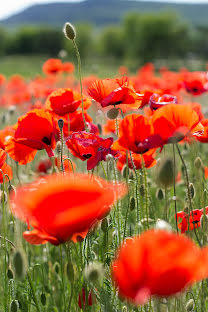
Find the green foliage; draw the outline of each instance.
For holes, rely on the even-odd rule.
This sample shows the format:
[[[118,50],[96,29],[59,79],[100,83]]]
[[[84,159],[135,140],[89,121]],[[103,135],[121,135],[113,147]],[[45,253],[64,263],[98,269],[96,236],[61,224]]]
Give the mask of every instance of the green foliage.
[[[126,47],[125,48],[124,36],[123,32],[121,28],[116,26],[110,26],[106,28],[102,31],[102,32],[99,39],[99,49],[102,55],[107,55],[111,57],[112,56],[118,58],[122,58],[124,55]]]

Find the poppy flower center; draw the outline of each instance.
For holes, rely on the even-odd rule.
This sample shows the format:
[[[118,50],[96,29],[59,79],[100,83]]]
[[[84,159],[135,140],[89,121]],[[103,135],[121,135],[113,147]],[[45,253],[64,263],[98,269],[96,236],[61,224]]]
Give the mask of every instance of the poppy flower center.
[[[42,142],[48,145],[52,144],[51,143],[51,140],[47,137],[43,137],[42,140]]]
[[[87,159],[88,159],[93,155],[89,154],[84,154],[83,157]]]

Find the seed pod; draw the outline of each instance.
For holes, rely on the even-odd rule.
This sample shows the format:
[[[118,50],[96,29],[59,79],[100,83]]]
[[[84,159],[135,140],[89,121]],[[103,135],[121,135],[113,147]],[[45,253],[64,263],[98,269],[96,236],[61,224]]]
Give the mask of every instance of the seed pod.
[[[25,274],[27,270],[27,260],[23,250],[17,250],[13,257],[13,262],[15,274],[16,277],[20,279],[24,278]]]
[[[156,194],[156,198],[159,200],[163,200],[164,198],[164,193],[162,189],[160,187],[158,190],[157,188]]]
[[[7,273],[8,280],[9,279],[13,279],[14,277],[14,273],[12,269],[10,268],[8,268]]]
[[[101,229],[105,234],[107,232],[108,228],[108,222],[107,218],[104,218],[101,223]]]
[[[185,309],[186,307],[186,311],[189,312],[193,311],[195,304],[194,305],[194,301],[195,300],[191,299],[187,302]]]
[[[130,202],[130,210],[133,211],[135,209],[136,205],[136,201],[134,197],[131,197]]]
[[[71,261],[68,261],[66,264],[65,269],[67,277],[70,282],[73,282],[74,280],[74,269],[73,265]]]
[[[200,157],[196,157],[195,161],[194,162],[194,166],[198,169],[202,168],[203,166],[203,165],[202,161]]]
[[[189,190],[192,200],[195,196],[195,189],[193,184],[191,182],[189,185]]]
[[[64,120],[63,119],[59,119],[58,122],[59,129],[62,130],[64,125]]]
[[[117,108],[113,108],[109,110],[108,109],[107,115],[108,119],[113,120],[117,118],[119,114],[119,110]]]
[[[41,293],[40,297],[41,303],[44,307],[46,304],[46,297],[45,293]]]
[[[17,312],[19,308],[19,305],[17,300],[12,300],[10,306],[10,311],[13,312]]]
[[[68,23],[65,23],[63,30],[65,37],[70,40],[74,40],[76,37],[76,32],[75,28],[71,23],[67,22]]]

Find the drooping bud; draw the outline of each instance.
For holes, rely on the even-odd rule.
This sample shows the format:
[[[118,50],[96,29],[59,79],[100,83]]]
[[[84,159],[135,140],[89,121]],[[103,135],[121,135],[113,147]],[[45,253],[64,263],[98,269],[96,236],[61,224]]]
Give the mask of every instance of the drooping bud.
[[[194,166],[198,169],[203,168],[203,164],[201,158],[200,157],[196,157],[195,161],[194,162]]]
[[[186,311],[189,312],[193,311],[194,307],[195,303],[194,305],[194,301],[195,300],[191,299],[187,302],[185,309],[186,307]]]
[[[103,264],[96,262],[95,263],[91,263],[85,267],[84,272],[84,276],[86,280],[86,281],[93,282],[100,280],[103,276],[104,275],[104,271]]]
[[[156,194],[156,198],[159,200],[163,200],[164,198],[164,193],[162,189],[160,187],[158,190],[157,188]]]
[[[12,193],[12,196],[16,195],[16,187],[11,184],[9,184],[8,189],[9,194],[11,195]]]
[[[66,38],[70,40],[74,40],[76,37],[76,32],[75,28],[71,23],[67,22],[64,25],[63,31]]]
[[[167,159],[163,159],[160,163],[157,170],[157,180],[158,184],[165,187],[169,187],[173,185],[174,183],[174,177],[176,176],[176,172],[174,172],[174,163],[172,158],[165,158]]]
[[[113,120],[117,118],[119,114],[119,110],[117,108],[113,108],[109,110],[108,109],[107,116],[110,120]]]

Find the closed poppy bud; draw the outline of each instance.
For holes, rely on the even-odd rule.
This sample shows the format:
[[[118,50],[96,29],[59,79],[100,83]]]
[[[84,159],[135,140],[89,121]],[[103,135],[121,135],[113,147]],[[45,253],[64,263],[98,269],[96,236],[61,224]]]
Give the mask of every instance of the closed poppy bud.
[[[145,188],[143,184],[139,187],[140,196],[141,194],[142,198],[145,194]]]
[[[160,187],[156,192],[156,198],[160,200],[164,199],[164,193],[162,189]]]
[[[72,282],[74,279],[74,269],[73,265],[71,261],[69,261],[66,263],[65,272],[66,270],[66,274],[68,278],[68,280]]]
[[[207,215],[202,215],[200,219],[200,223],[203,230],[203,232],[208,233],[208,219]]]
[[[41,303],[44,307],[46,304],[46,297],[45,293],[41,293],[40,299],[41,301]]]
[[[203,166],[203,165],[202,161],[200,157],[196,157],[195,161],[194,162],[194,166],[198,169],[202,168]]]
[[[53,267],[55,272],[57,273],[55,274],[59,274],[60,268],[60,266],[58,262],[56,262]]]
[[[108,222],[107,218],[104,218],[101,223],[101,229],[105,234],[107,232],[108,228]]]
[[[84,272],[84,276],[86,280],[87,281],[91,282],[95,282],[99,280],[103,277],[104,273],[104,269],[102,264],[100,263],[90,263],[89,265],[85,267]]]
[[[195,189],[193,183],[190,183],[189,185],[189,189],[190,195],[192,199],[195,197]]]
[[[10,184],[9,183],[8,190],[9,194],[12,194],[12,196],[15,196],[16,192],[16,187]]]
[[[173,159],[169,158],[167,158],[162,161],[161,162],[158,168],[157,176],[157,180],[158,184],[163,186],[165,187],[169,187],[174,184],[174,180],[176,175],[174,172],[174,164]]]
[[[14,273],[12,269],[10,268],[8,268],[7,273],[8,280],[9,279],[13,279],[14,277]]]
[[[133,211],[135,209],[136,205],[136,201],[134,197],[131,197],[130,202],[130,210]]]
[[[13,259],[14,269],[16,277],[21,279],[24,278],[27,268],[27,260],[23,250],[18,250],[14,255]]]
[[[56,145],[56,148],[58,155],[61,151],[61,142],[59,140]]]
[[[194,307],[194,301],[195,300],[191,299],[187,302],[186,307],[186,311],[189,312],[193,311]]]
[[[12,300],[10,306],[10,311],[13,312],[17,312],[19,308],[19,305],[17,300]]]
[[[76,31],[74,27],[71,23],[67,22],[68,23],[65,23],[63,30],[64,33],[66,38],[70,40],[74,40],[76,37]]]
[[[111,120],[113,120],[117,118],[119,114],[119,110],[117,108],[114,108],[110,109],[107,113],[107,117]]]

